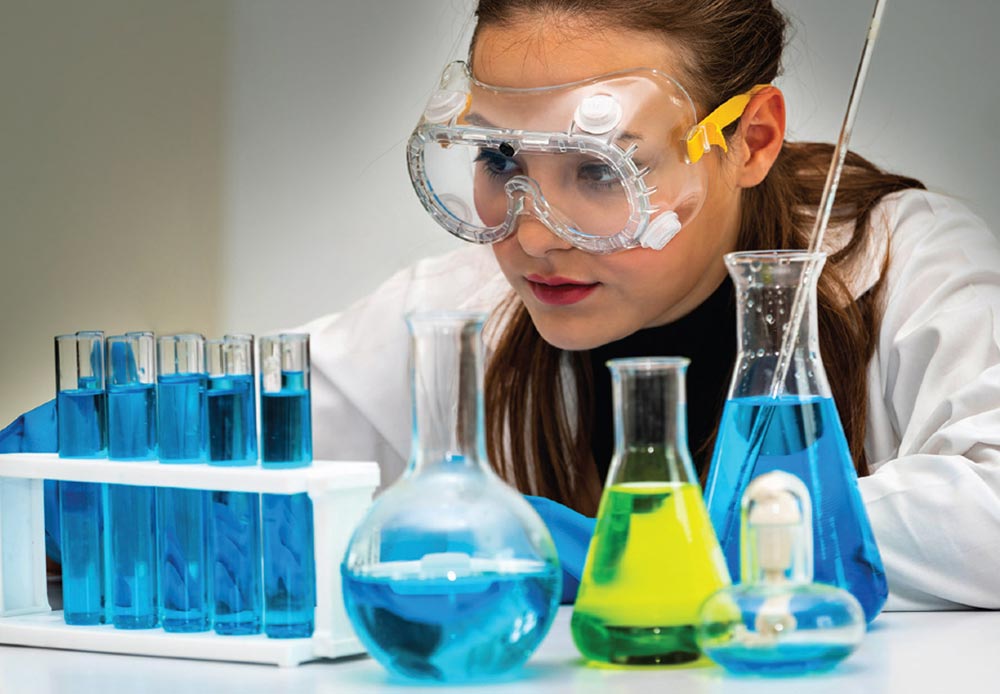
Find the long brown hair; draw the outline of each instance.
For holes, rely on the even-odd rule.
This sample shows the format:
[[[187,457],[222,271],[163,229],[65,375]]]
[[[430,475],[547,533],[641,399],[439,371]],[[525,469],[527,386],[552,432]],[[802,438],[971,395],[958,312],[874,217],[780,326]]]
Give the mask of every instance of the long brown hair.
[[[564,352],[546,343],[537,332],[524,305],[512,294],[494,316],[504,327],[486,373],[487,443],[490,459],[505,478],[522,491],[546,496],[591,515],[596,512],[601,487],[590,446],[590,425],[593,415],[593,376],[586,353]],[[532,17],[583,18],[594,27],[626,29],[658,34],[681,50],[685,83],[703,115],[734,95],[744,93],[757,84],[771,83],[779,75],[787,23],[785,17],[767,0],[479,0],[475,39],[480,29]],[[914,179],[887,173],[853,152],[848,156],[830,224],[854,223],[854,233],[845,246],[828,260],[818,284],[819,326],[822,356],[858,475],[869,474],[864,451],[867,408],[867,366],[875,348],[881,317],[881,298],[885,272],[874,287],[853,301],[845,279],[851,263],[865,252],[871,212],[880,199],[891,192],[924,186]],[[764,182],[742,192],[738,249],[806,248],[833,151],[832,145],[816,143],[786,143]]]

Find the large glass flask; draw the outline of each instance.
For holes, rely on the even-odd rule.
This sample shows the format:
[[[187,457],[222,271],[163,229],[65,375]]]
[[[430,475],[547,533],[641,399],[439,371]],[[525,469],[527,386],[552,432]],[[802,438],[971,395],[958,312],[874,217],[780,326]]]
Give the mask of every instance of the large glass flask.
[[[543,522],[521,495],[504,484],[490,469],[484,444],[482,314],[436,312],[410,315],[413,434],[410,463],[402,478],[378,497],[353,535],[341,567],[345,605],[355,630],[370,654],[391,672],[415,678],[452,682],[493,679],[521,665],[540,644],[556,613],[561,592],[561,572],[554,544]]]
[[[814,581],[834,585],[849,591],[859,601],[869,622],[879,614],[887,596],[887,585],[881,559],[859,491],[855,469],[819,353],[815,287],[826,255],[795,251],[760,251],[727,254],[725,260],[736,287],[738,305],[737,322],[739,350],[706,484],[707,505],[734,581],[740,577],[740,503],[750,481],[764,473],[781,469],[803,480],[813,503]],[[790,329],[792,307],[797,286],[801,281],[808,300],[792,346],[790,365],[776,398],[771,395],[783,335]]]
[[[693,468],[687,442],[684,377],[689,360],[682,358],[639,358],[608,361],[612,374],[615,421],[615,450],[602,497],[571,623],[572,635],[579,650],[592,661],[622,664],[675,664],[696,660],[700,654],[695,637],[699,607],[706,598],[729,583],[729,573],[710,523]]]

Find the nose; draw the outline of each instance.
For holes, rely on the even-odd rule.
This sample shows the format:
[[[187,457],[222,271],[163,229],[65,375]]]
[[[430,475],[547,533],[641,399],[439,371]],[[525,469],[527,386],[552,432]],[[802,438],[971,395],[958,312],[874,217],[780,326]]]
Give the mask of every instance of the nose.
[[[541,258],[554,251],[571,249],[572,245],[557,235],[539,219],[531,214],[522,214],[517,217],[515,233],[517,241],[527,255]]]
[[[554,232],[542,218],[552,218],[552,212],[541,193],[538,183],[534,180],[525,176],[518,176],[506,183],[505,189],[513,206],[516,239],[527,255],[541,258],[552,251],[569,249],[573,246]]]

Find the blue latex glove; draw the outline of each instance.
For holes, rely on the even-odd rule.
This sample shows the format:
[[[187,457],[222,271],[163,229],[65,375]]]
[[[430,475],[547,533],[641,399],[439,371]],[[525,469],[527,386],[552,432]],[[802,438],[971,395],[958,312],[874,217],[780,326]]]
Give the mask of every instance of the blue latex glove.
[[[56,401],[53,399],[21,415],[0,432],[0,453],[17,453],[21,452],[44,453],[54,453],[58,451],[58,439],[56,419]],[[60,535],[58,505],[58,487],[55,481],[45,480],[44,485],[45,532],[46,552],[49,557],[58,562],[60,558]]]
[[[563,587],[561,603],[574,603],[582,575],[591,538],[596,524],[596,520],[583,515],[561,504],[546,498],[526,495],[526,499],[534,508],[546,524],[554,541],[563,570]]]

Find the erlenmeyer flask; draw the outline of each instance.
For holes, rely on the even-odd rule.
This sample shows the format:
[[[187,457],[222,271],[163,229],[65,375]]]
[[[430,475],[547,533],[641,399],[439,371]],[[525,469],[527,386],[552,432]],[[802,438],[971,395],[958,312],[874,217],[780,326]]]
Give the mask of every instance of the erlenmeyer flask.
[[[353,535],[341,568],[345,605],[357,635],[370,654],[391,672],[415,678],[454,682],[492,679],[521,665],[542,641],[556,613],[561,592],[561,571],[554,544],[543,522],[521,495],[507,486],[491,471],[485,453],[482,390],[482,314],[440,313],[410,314],[414,427],[410,463],[403,477],[378,497]]]
[[[887,585],[882,563],[857,484],[857,477],[819,353],[816,300],[817,281],[826,255],[791,250],[730,253],[724,258],[736,287],[738,307],[737,320],[739,350],[706,484],[706,498],[710,514],[734,581],[740,578],[740,503],[748,484],[760,474],[781,469],[802,479],[813,501],[814,580],[848,590],[860,603],[869,622],[879,614],[887,596]],[[789,329],[795,290],[801,280],[808,298],[794,343],[789,367],[779,397],[771,397],[771,384],[777,364],[783,336]]]
[[[708,518],[687,445],[684,376],[689,360],[682,358],[639,358],[608,361],[612,373],[615,420],[615,450],[599,508],[595,532],[591,541],[571,623],[572,635],[579,650],[589,660],[621,664],[673,664],[696,660],[700,655],[695,638],[699,607],[706,598],[730,582],[723,557]]]

